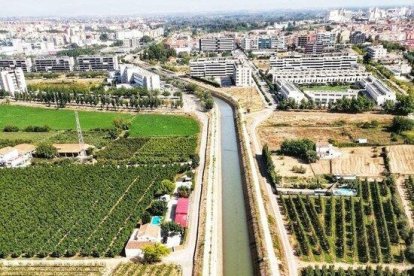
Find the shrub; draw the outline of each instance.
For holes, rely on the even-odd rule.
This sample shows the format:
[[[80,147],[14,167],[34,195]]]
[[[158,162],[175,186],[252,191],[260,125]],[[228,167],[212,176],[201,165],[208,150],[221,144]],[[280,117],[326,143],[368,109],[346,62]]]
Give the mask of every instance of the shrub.
[[[12,125],[7,125],[3,128],[3,132],[18,132],[19,130],[20,129],[16,126]]]
[[[318,159],[317,155],[315,150],[316,146],[314,142],[308,139],[300,139],[296,140],[286,140],[282,143],[281,147],[280,152],[281,153],[285,155],[292,156],[303,159],[309,163],[313,163],[317,161]]]
[[[155,201],[148,210],[149,213],[154,216],[163,216],[167,210],[167,202],[161,201]]]
[[[398,116],[394,117],[391,125],[390,128],[392,132],[399,134],[405,131],[409,131],[413,129],[414,127],[414,120]]]
[[[147,246],[143,249],[144,255],[144,260],[149,263],[153,263],[161,261],[161,258],[164,256],[168,255],[170,251],[169,250],[166,246],[162,245],[163,244],[156,243],[156,244]]]
[[[23,130],[26,132],[48,132],[52,129],[49,126],[45,125],[43,126],[28,126]]]
[[[50,144],[45,143],[41,143],[36,149],[36,157],[49,159],[54,158],[57,154],[57,149]]]
[[[188,187],[182,186],[178,188],[177,193],[179,197],[181,197],[188,198],[190,195],[191,191]]]

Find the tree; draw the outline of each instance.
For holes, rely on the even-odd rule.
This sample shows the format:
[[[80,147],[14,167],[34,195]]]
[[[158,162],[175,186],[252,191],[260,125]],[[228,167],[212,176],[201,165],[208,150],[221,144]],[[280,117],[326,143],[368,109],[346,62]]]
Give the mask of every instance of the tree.
[[[405,118],[400,116],[396,116],[395,118],[394,116],[392,123],[390,127],[391,131],[395,132],[395,133],[399,134],[405,131],[409,131],[413,129],[414,127],[414,120],[407,118]]]
[[[177,234],[181,234],[182,235],[184,231],[183,227],[173,221],[168,221],[170,222],[163,223],[161,226],[161,236],[164,237],[172,236]]]
[[[151,206],[148,210],[149,213],[154,216],[163,216],[167,210],[168,209],[167,204],[167,202],[163,201],[154,201]]]
[[[193,169],[194,168],[198,167],[200,162],[200,158],[198,154],[194,154],[190,156],[192,164]]]
[[[414,263],[414,244],[411,244],[411,245],[407,247],[405,253],[406,257],[409,262]]]
[[[100,40],[106,42],[109,38],[107,33],[102,33],[99,38]]]
[[[144,256],[144,260],[149,263],[153,263],[161,261],[161,258],[169,254],[170,252],[170,250],[165,246],[161,244],[157,243],[153,244],[155,245],[149,245],[143,248]]]
[[[214,104],[214,100],[211,98],[209,98],[205,100],[204,105],[204,106],[207,110],[211,110],[213,108]]]
[[[49,159],[54,158],[57,154],[57,149],[50,144],[46,143],[41,143],[36,149],[36,156],[40,158],[45,158]]]
[[[3,132],[18,132],[19,130],[19,128],[17,126],[13,125],[7,125],[3,128]]]
[[[190,196],[191,190],[190,188],[183,186],[182,186],[177,189],[177,193],[179,197],[188,198]]]
[[[144,212],[143,213],[141,217],[141,220],[142,224],[145,224],[150,222],[151,220],[151,215],[146,211]]]
[[[157,191],[157,195],[172,194],[175,188],[175,183],[167,179],[165,179],[161,181],[159,190]]]
[[[144,35],[140,40],[141,42],[145,44],[153,41],[153,40],[150,36],[146,35]]]

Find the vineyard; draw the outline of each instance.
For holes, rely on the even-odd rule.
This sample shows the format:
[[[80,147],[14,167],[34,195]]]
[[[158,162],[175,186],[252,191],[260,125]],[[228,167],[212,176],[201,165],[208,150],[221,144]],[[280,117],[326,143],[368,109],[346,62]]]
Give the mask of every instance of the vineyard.
[[[13,266],[4,266],[0,264],[0,275],[5,276],[13,276],[17,275],[22,276],[53,276],[51,275],[72,276],[83,275],[94,276],[103,275],[104,270],[105,266],[101,264],[69,265],[59,264],[55,265],[45,264],[23,265]]]
[[[134,138],[120,139],[114,142],[103,150],[98,153],[98,159],[124,161],[128,163],[160,163],[181,162],[185,162],[189,161],[191,155],[194,155],[197,145],[197,138],[193,136],[188,137],[162,137],[140,138]]]
[[[380,267],[374,268],[369,267],[365,269],[361,268],[352,270],[351,269],[345,270],[341,268],[336,270],[333,266],[329,267],[325,266],[321,268],[319,267],[314,268],[312,267],[303,268],[300,274],[302,276],[370,276],[374,275],[391,276],[406,276],[413,275],[414,271],[412,270],[402,272],[397,270],[391,270],[388,268],[384,268],[386,269]]]
[[[359,182],[355,185],[358,191],[358,195],[354,197],[332,197],[301,196],[295,195],[278,197],[283,206],[284,212],[288,220],[288,229],[295,238],[295,246],[296,254],[306,261],[344,262],[353,263],[357,262],[362,263],[390,263],[394,262],[401,263],[405,261],[404,251],[411,242],[407,220],[400,207],[400,203],[395,192],[394,182],[389,180],[381,183],[371,182]]]
[[[63,256],[70,257],[75,255],[99,257],[104,256],[110,257],[121,254],[124,245],[144,210],[150,205],[161,180],[173,178],[179,170],[178,166],[128,168],[126,167],[66,165],[67,166],[39,166],[22,169],[4,169],[0,175],[1,202],[0,211],[2,215],[0,219],[0,255],[14,257],[22,256],[27,257],[58,257]]]
[[[179,276],[183,274],[180,267],[176,265],[168,265],[164,264],[160,265],[151,265],[134,263],[130,262],[130,263],[120,265],[114,270],[112,274],[113,276],[136,275],[147,276],[151,275],[168,276]]]

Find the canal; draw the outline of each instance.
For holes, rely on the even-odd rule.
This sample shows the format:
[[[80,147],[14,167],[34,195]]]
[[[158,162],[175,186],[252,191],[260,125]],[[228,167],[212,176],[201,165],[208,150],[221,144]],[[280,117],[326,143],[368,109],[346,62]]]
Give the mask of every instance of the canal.
[[[242,184],[243,186],[240,156],[238,148],[234,116],[234,112],[230,105],[221,99],[215,98],[214,99],[220,110],[221,134],[222,194],[222,220],[223,254],[223,272],[225,276],[248,276],[253,275],[253,268],[251,252],[249,246],[249,239],[246,212]]]

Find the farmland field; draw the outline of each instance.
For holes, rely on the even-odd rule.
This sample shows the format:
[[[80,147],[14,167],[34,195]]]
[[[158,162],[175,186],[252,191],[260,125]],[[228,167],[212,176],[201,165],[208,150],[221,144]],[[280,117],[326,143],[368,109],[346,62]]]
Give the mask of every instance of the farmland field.
[[[400,206],[398,196],[395,192],[395,188],[392,183],[360,182],[354,185],[359,194],[354,197],[327,197],[305,196],[279,196],[285,214],[289,221],[288,230],[294,237],[293,241],[297,255],[304,261],[318,261],[331,263],[335,262],[360,263],[401,263],[405,261],[404,251],[406,246],[404,241],[407,237],[409,231],[406,218]]]
[[[147,114],[138,114],[132,121],[130,129],[130,133],[131,137],[175,136],[189,136],[196,135],[199,131],[199,126],[196,120],[190,117],[171,115]]]
[[[183,274],[180,267],[176,265],[169,264],[153,265],[133,263],[131,261],[130,263],[122,264],[117,267],[113,272],[112,275],[116,276],[133,275],[139,275],[146,276],[152,275],[179,276]]]
[[[388,157],[390,161],[390,169],[391,173],[406,174],[414,174],[414,145],[399,145],[397,146],[393,146],[387,147],[388,151]]]
[[[399,137],[397,141],[392,141],[390,133],[385,128],[392,122],[392,115],[366,114],[353,114],[353,115],[324,112],[275,112],[270,118],[260,126],[258,131],[261,141],[269,145],[270,150],[277,150],[282,142],[286,139],[291,139],[308,138],[315,142],[327,142],[331,139],[340,145],[346,145],[354,142],[355,139],[362,138],[367,138],[369,143],[385,145],[403,142]],[[379,125],[375,128],[361,128],[359,124],[372,121],[377,121]]]
[[[22,169],[4,169],[0,175],[1,202],[0,211],[0,251],[6,256],[35,256],[42,257],[50,255],[56,257],[65,255],[72,256],[78,253],[84,256],[111,256],[121,254],[124,245],[143,212],[152,201],[154,192],[158,189],[158,184],[164,179],[172,179],[178,171],[178,166],[158,166],[133,168],[106,166],[65,165],[67,166],[39,166]]]
[[[308,266],[310,267],[303,268],[300,273],[301,276],[316,276],[314,275],[323,276],[333,276],[337,275],[348,276],[369,276],[373,275],[396,276],[406,276],[413,275],[414,271],[413,269],[403,271],[399,270],[392,270],[388,268],[383,268],[379,267],[373,268],[369,267],[365,268],[356,268],[352,270],[348,269],[344,270],[344,268],[336,269],[332,266],[328,267],[326,266],[322,267],[314,267]]]
[[[56,130],[69,129],[75,129],[76,127],[74,111],[68,110],[56,110],[50,109],[18,106],[4,105],[0,105],[0,129],[3,129],[7,125],[14,125],[20,128],[24,128],[28,126],[40,126],[47,125],[51,128]],[[82,128],[86,130],[97,128],[111,128],[113,120],[117,118],[132,119],[133,115],[109,112],[91,112],[79,111],[79,117]]]
[[[45,264],[40,263],[31,265],[3,266],[0,263],[0,275],[20,275],[43,276],[54,275],[77,276],[77,275],[84,276],[94,276],[103,275],[105,267],[106,266],[99,264],[71,265],[55,264],[57,265]]]

